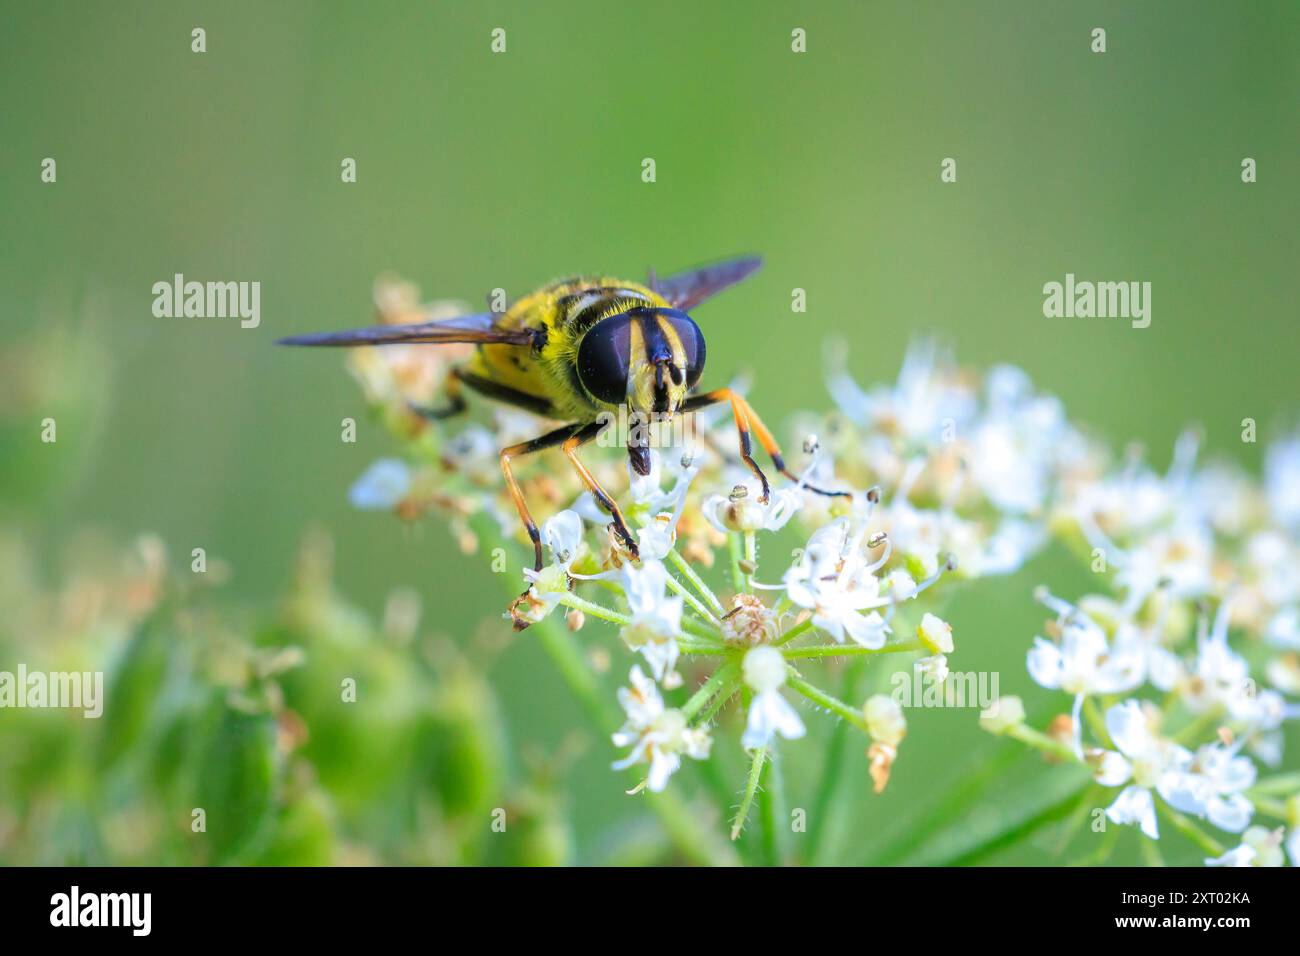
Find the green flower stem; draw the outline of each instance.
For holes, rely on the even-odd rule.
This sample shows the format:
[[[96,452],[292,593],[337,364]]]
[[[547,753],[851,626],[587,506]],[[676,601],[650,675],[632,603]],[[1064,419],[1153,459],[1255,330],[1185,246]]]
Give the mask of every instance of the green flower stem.
[[[733,660],[722,665],[701,685],[681,709],[682,713],[689,719],[694,717],[696,713],[730,682],[739,674],[739,664]]]
[[[1118,843],[1122,827],[1115,826],[1107,828],[1102,837],[1100,846],[1095,850],[1069,863],[1070,867],[1094,867],[1104,865],[1112,855]],[[1143,837],[1141,844],[1144,848],[1147,843],[1154,843]]]
[[[789,659],[836,657],[854,657],[922,650],[923,646],[919,640],[888,644],[878,648],[869,648],[858,645],[823,645],[793,648],[782,650],[783,655]]]
[[[621,723],[621,716],[612,699],[603,693],[594,673],[584,659],[576,642],[552,617],[532,625],[541,645],[557,668],[565,682],[598,732],[607,737]],[[684,857],[699,865],[730,866],[738,862],[732,849],[721,842],[700,818],[676,793],[667,791],[659,794],[647,794],[647,801],[675,847]],[[641,776],[635,769],[629,772],[635,778]]]
[[[1006,735],[1061,759],[1077,763],[1078,758],[1069,745],[1056,740],[1041,732],[1023,723],[1009,728],[1005,731]]]
[[[1222,718],[1222,708],[1216,705],[1195,718],[1173,735],[1172,739],[1176,742],[1186,744],[1194,741],[1201,737],[1206,731],[1213,728]]]
[[[1287,773],[1265,778],[1260,780],[1246,792],[1246,796],[1257,795],[1277,795],[1286,796],[1300,791],[1300,773]]]
[[[683,632],[701,641],[704,646],[719,648],[723,647],[719,634],[701,623],[697,623],[689,618],[683,618],[681,624]]]
[[[1273,817],[1289,824],[1290,818],[1286,804],[1282,802],[1259,796],[1251,798],[1257,812]]]
[[[742,542],[738,533],[734,532],[728,535],[728,543],[733,584],[733,590],[738,593],[744,592],[746,580],[740,566]]]
[[[630,626],[631,620],[628,616],[605,606],[586,600],[571,592],[566,592],[560,599],[560,603],[596,618],[623,626]],[[699,625],[688,619],[682,619],[682,630],[705,643],[697,645],[684,641],[680,647],[684,652],[695,653],[724,652],[717,633]]]
[[[671,550],[667,556],[670,562],[708,603],[716,615],[725,614],[725,610],[717,597],[700,576],[676,550]]]
[[[764,747],[754,750],[751,765],[741,803],[733,820],[730,836],[732,841],[737,840],[743,830],[752,805],[759,786],[768,749]]]
[[[1139,844],[1144,864],[1149,867],[1164,867],[1165,865],[1163,858],[1160,852],[1158,842],[1147,837],[1143,834]]]
[[[869,734],[865,717],[863,713],[791,673],[787,676],[786,685],[823,708],[839,716],[861,730],[865,734]]]
[[[843,771],[847,747],[848,725],[842,721],[836,721],[832,727],[825,750],[825,757],[816,792],[807,822],[808,827],[804,843],[803,860],[806,865],[817,865],[828,820],[833,812],[835,794],[844,776]],[[867,663],[866,658],[859,658],[852,661],[845,667],[841,685],[841,697],[852,697]]]
[[[1222,856],[1226,849],[1216,840],[1185,816],[1162,803],[1156,800],[1157,811],[1177,830],[1200,847],[1203,851],[1212,856]]]
[[[735,695],[741,684],[741,678],[738,672],[726,681],[721,689],[701,714],[696,722],[696,726],[705,726],[711,723],[714,718],[721,710]]]
[[[612,697],[604,693],[595,675],[570,633],[552,615],[530,628],[598,734],[608,737],[622,722],[622,715]],[[726,844],[676,792],[667,791],[659,794],[647,794],[645,798],[677,852],[696,865],[717,866],[734,866],[740,863],[733,848]],[[480,529],[480,540],[489,539],[504,543],[504,539],[488,524]],[[634,769],[630,774],[634,777],[639,776]]]
[[[1113,749],[1113,745],[1106,727],[1105,721],[1094,698],[1085,696],[1082,711],[1084,717],[1096,739],[1104,745]]]
[[[745,561],[752,570],[757,563],[755,535],[753,531],[745,531],[743,540]],[[745,572],[745,589],[747,593],[753,593],[753,575],[752,571]]]
[[[614,610],[584,599],[571,592],[566,592],[560,599],[560,603],[583,612],[584,614],[624,626],[630,625],[631,621],[629,617]]]
[[[776,642],[774,646],[780,646],[788,643],[813,628],[813,618],[810,614],[805,620],[795,625],[784,633]]]
[[[783,780],[778,762],[773,754],[766,762],[758,796],[759,813],[764,861],[767,866],[780,866],[785,858],[784,837],[789,829],[784,825],[786,817]]]
[[[667,575],[668,588],[683,598],[710,627],[712,631],[719,633],[720,623],[714,615],[700,601],[696,596],[692,593],[673,575]]]
[[[1093,809],[1103,802],[1104,787],[1094,782],[1081,791],[1077,806],[1066,821],[1060,828],[1060,832],[1053,849],[1053,856],[1060,856],[1083,827]]]

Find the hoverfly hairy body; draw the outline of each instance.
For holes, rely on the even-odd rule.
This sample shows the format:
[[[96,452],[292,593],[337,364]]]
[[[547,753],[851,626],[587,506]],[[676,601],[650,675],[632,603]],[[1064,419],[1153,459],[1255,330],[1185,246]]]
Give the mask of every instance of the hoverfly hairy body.
[[[705,338],[687,311],[753,273],[762,264],[759,258],[741,258],[662,279],[652,276],[643,284],[607,277],[575,277],[554,282],[515,302],[505,313],[484,313],[437,321],[298,336],[279,340],[286,345],[353,347],[402,343],[475,343],[473,358],[449,374],[446,408],[416,410],[431,418],[446,418],[466,409],[464,389],[566,424],[532,440],[502,449],[500,459],[505,481],[534,548],[535,571],[543,568],[542,538],[512,471],[511,462],[522,456],[559,446],[601,507],[611,516],[614,535],[635,560],[638,546],[616,502],[597,482],[578,457],[578,448],[596,438],[621,408],[638,421],[664,421],[719,402],[729,402],[738,433],[740,457],[762,485],[761,501],[768,501],[769,482],[752,455],[752,437],[756,437],[780,473],[795,480],[769,430],[742,396],[727,388],[697,392],[706,357]],[[642,476],[651,470],[648,449],[628,440],[630,465]],[[807,487],[820,494],[846,494]],[[516,628],[527,625],[516,616]]]

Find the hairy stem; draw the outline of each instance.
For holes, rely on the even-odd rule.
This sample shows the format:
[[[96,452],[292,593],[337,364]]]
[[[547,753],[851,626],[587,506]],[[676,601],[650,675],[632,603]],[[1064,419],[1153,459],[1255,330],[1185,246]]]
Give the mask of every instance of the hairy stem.
[[[729,661],[717,669],[696,691],[681,709],[682,713],[689,719],[693,717],[718,693],[722,691],[725,686],[735,678],[739,671],[739,665],[734,661]]]
[[[557,668],[596,730],[608,740],[610,733],[622,723],[617,707],[602,691],[596,678],[570,634],[548,617],[534,626],[541,645]],[[734,852],[715,838],[714,834],[674,791],[647,795],[647,801],[675,847],[685,858],[699,865],[728,866],[737,864]]]
[[[737,840],[743,830],[760,783],[767,752],[767,747],[756,749],[753,753],[752,761],[741,803],[733,820],[730,836],[733,841]]]
[[[669,589],[683,598],[709,626],[711,630],[717,632],[720,628],[720,623],[704,604],[673,575],[667,575],[667,582]]]
[[[1156,801],[1157,811],[1177,830],[1208,854],[1215,857],[1223,855],[1225,848],[1216,840],[1185,816],[1160,802]]]
[[[745,590],[746,580],[740,565],[741,559],[741,540],[738,533],[734,532],[728,535],[728,544],[733,585],[733,590],[738,594]]]
[[[673,565],[707,602],[717,616],[726,613],[719,599],[687,561],[675,550],[670,550],[667,558]]]
[[[789,659],[836,657],[854,657],[921,650],[924,646],[917,640],[885,645],[879,648],[869,648],[858,645],[822,645],[784,649],[782,653]]]
[[[864,733],[868,733],[867,723],[863,713],[831,695],[810,684],[791,673],[787,677],[786,684],[793,690],[799,693],[819,706],[839,716],[859,729]]]

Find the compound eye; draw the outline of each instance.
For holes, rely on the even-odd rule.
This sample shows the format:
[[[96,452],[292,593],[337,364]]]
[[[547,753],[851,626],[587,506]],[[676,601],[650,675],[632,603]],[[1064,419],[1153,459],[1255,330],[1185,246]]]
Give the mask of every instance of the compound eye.
[[[625,313],[599,321],[584,334],[578,351],[577,368],[579,379],[590,394],[600,401],[615,405],[626,402],[630,355],[630,319]]]
[[[686,389],[694,389],[700,378],[705,365],[706,349],[703,334],[696,323],[683,312],[675,312],[666,316],[671,324],[681,344],[685,360]]]

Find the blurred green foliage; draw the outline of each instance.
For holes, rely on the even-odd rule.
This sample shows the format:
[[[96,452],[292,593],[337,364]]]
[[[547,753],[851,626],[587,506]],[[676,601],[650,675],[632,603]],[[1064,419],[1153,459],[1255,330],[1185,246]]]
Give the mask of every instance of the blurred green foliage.
[[[272,611],[233,613],[219,586],[207,577],[169,568],[159,541],[147,537],[103,566],[79,566],[59,594],[30,589],[5,595],[15,626],[0,629],[0,653],[33,669],[108,669],[104,716],[95,720],[71,710],[6,709],[0,729],[0,861],[52,864],[116,863],[314,865],[337,863],[458,864],[488,862],[549,865],[573,862],[572,839],[554,776],[568,759],[563,753],[511,771],[499,705],[481,670],[492,651],[480,642],[466,654],[444,639],[421,636],[412,626],[410,595],[396,595],[380,625],[335,595],[330,578],[330,545],[318,535],[300,553],[295,587]],[[6,581],[30,579],[29,553],[20,538],[6,532],[2,550]],[[487,844],[494,813],[510,823],[496,843]]]

